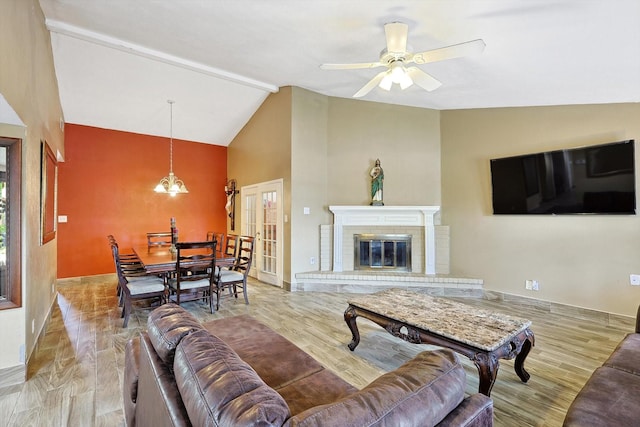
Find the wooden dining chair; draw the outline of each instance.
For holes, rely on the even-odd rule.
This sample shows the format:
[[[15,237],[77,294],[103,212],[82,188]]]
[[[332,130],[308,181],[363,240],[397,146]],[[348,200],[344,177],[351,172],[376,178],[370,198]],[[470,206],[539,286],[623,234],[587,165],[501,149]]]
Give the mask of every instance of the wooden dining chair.
[[[176,263],[175,276],[168,279],[168,284],[171,292],[174,297],[177,304],[189,300],[204,299],[209,301],[210,313],[214,313],[212,295],[212,288],[215,287],[215,271],[216,247],[217,241],[192,242],[180,242],[176,243]]]
[[[121,270],[124,275],[129,280],[134,277],[146,277],[147,275],[144,267],[135,253],[131,253],[121,254],[118,244],[113,235],[108,235],[107,237],[111,248],[115,271]],[[119,299],[119,306],[122,306],[123,300],[122,288],[119,280],[118,282],[116,292]]]
[[[133,262],[139,262],[139,260],[137,256],[134,252],[130,250],[126,252],[124,252],[120,250],[119,252],[120,260],[124,262],[129,260]],[[114,236],[110,234],[107,238],[110,244],[117,243],[117,242]]]
[[[237,255],[237,249],[239,236],[235,234],[227,234],[226,239],[226,243],[224,251],[224,255],[228,257],[233,257],[234,259]]]
[[[238,295],[238,288],[240,288],[244,296],[245,304],[249,304],[247,288],[247,279],[251,267],[254,251],[254,237],[248,236],[240,236],[238,240],[236,261],[231,269],[220,269],[216,279],[216,285],[215,289],[216,297],[216,309],[219,309],[220,296],[227,288],[233,296],[237,299]]]
[[[161,247],[170,247],[172,243],[172,237],[171,232],[149,232],[145,235],[147,235],[147,239],[148,249],[156,248]]]
[[[122,309],[121,316],[123,319],[123,328],[127,327],[134,301],[141,300],[158,299],[160,305],[166,302],[167,292],[165,281],[159,277],[151,275],[128,276],[124,275],[127,270],[121,265],[117,243],[114,242],[111,247],[116,269],[122,304]]]
[[[218,257],[221,257],[222,253],[222,251],[225,247],[225,234],[221,232],[217,232],[209,231],[207,234],[206,240],[209,241],[215,240],[217,242],[217,246],[216,246],[218,254]]]

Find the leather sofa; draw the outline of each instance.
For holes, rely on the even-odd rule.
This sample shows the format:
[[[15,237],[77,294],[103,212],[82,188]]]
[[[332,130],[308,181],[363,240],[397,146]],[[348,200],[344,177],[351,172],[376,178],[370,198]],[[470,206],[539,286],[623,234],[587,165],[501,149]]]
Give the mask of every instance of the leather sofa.
[[[640,407],[637,402],[640,390],[640,306],[636,318],[635,332],[627,335],[619,344],[603,365],[595,370],[571,404],[566,415],[563,426],[567,427],[636,426],[640,425]]]
[[[176,304],[164,304],[150,313],[146,331],[128,342],[125,348],[125,366],[123,395],[126,421],[128,426],[324,426],[493,426],[493,404],[491,399],[481,394],[465,395],[466,378],[464,369],[454,352],[445,349],[421,353],[397,369],[381,376],[360,391],[324,367],[298,347],[265,325],[247,315],[223,318],[201,324],[188,312]]]

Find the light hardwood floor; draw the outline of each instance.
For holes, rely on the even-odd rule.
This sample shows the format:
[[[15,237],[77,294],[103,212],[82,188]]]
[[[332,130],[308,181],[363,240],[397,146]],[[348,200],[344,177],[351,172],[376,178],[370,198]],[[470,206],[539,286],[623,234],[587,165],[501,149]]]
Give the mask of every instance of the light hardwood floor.
[[[48,328],[31,360],[28,380],[25,384],[0,388],[0,426],[123,426],[122,398],[123,352],[126,341],[144,329],[149,309],[141,308],[134,310],[127,329],[123,329],[115,291],[115,279],[86,279],[77,284],[60,286]],[[525,300],[513,301],[461,298],[460,301],[532,320],[536,343],[524,365],[532,377],[527,384],[521,383],[513,370],[513,361],[501,361],[497,381],[492,392],[495,407],[494,424],[498,426],[560,426],[569,404],[595,368],[603,362],[625,334],[632,331],[632,319],[606,316],[581,320],[579,311],[562,314],[544,305]],[[354,353],[347,349],[351,336],[342,316],[349,294],[305,292],[290,292],[252,281],[249,292],[250,305],[245,305],[242,300],[224,299],[219,313],[209,314],[207,305],[192,301],[184,305],[202,321],[245,313],[252,315],[285,336],[329,368],[357,387],[363,387],[380,375],[399,366],[420,352],[434,347],[406,343],[392,336],[366,319],[358,319],[361,341]],[[477,370],[469,360],[461,356],[467,375],[467,393],[477,392],[478,384]]]

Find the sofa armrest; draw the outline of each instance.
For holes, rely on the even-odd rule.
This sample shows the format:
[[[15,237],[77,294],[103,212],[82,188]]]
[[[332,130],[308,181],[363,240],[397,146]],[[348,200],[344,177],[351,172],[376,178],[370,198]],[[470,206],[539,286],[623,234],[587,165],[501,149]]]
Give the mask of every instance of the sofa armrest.
[[[636,333],[640,333],[640,306],[639,306],[637,311],[636,320],[636,324],[635,331]]]
[[[125,416],[125,422],[127,426],[135,426],[135,408],[137,399],[139,375],[140,337],[138,336],[128,341],[125,347],[125,362],[123,388],[123,401]]]
[[[493,400],[482,394],[478,393],[469,396],[444,419],[441,423],[437,424],[437,427],[489,427],[493,426]]]
[[[425,351],[395,370],[383,375],[358,392],[331,404],[321,405],[302,412],[289,419],[285,427],[329,427],[386,425],[433,427],[442,421],[463,401],[466,382],[465,371],[454,352],[446,349],[431,351]]]
[[[135,411],[136,426],[141,427],[170,427],[187,427],[191,425],[172,372],[164,363],[155,351],[147,334],[143,332],[140,336],[140,357],[138,389]]]
[[[234,352],[225,342],[203,330],[192,333],[182,339],[175,352],[174,369],[176,383],[185,404],[190,421],[195,426],[209,426],[260,427],[276,426],[280,427],[290,415],[288,405],[277,392],[265,384],[255,371]]]

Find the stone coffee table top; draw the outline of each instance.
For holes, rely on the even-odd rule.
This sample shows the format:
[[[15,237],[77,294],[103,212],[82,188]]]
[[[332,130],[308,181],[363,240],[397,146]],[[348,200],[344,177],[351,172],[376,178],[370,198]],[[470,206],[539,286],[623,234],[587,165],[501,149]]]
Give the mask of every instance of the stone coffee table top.
[[[369,295],[365,295],[351,298],[347,303],[362,309],[371,311],[399,321],[466,344],[488,351],[494,351],[531,325],[531,321],[479,308],[447,299],[400,289],[390,289]]]

